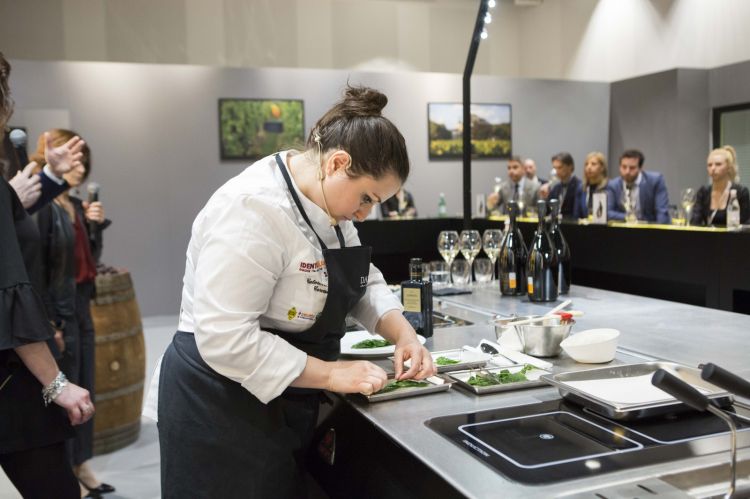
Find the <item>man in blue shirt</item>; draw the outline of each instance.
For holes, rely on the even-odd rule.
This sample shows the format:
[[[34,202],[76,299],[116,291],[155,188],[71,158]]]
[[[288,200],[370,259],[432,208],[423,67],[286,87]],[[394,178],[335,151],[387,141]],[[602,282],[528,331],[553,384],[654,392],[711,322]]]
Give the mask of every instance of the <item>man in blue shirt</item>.
[[[608,197],[608,218],[615,220],[625,220],[630,221],[641,220],[665,224],[670,223],[668,194],[664,178],[660,172],[643,171],[644,155],[638,150],[632,149],[624,152],[620,158],[620,177],[613,180],[610,184],[614,195]]]

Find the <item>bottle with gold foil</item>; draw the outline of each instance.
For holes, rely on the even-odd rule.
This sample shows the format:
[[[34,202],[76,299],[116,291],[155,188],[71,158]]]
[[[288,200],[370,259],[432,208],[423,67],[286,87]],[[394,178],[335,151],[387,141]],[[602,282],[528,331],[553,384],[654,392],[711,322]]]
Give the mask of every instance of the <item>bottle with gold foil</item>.
[[[431,337],[433,334],[433,324],[432,285],[431,281],[422,281],[422,259],[413,257],[410,261],[410,279],[401,283],[401,297],[404,308],[403,315],[410,323],[417,333],[425,337]]]

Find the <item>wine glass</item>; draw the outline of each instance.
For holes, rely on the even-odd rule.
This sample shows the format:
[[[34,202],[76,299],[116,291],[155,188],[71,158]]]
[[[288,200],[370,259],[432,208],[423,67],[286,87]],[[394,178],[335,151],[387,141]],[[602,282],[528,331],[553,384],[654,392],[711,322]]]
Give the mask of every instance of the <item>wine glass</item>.
[[[503,234],[503,230],[493,229],[486,229],[483,234],[483,249],[491,261],[493,268],[493,281],[495,278],[495,266],[502,242]]]
[[[459,251],[459,235],[457,231],[440,231],[437,243],[438,251],[447,264],[449,270],[452,263]]]
[[[474,258],[477,256],[482,248],[482,240],[478,231],[476,230],[465,230],[460,232],[460,240],[459,247],[462,254],[469,264],[470,270],[470,275],[469,280],[472,281],[472,277],[471,270]]]
[[[685,225],[690,225],[690,221],[692,213],[692,210],[696,200],[696,194],[693,188],[687,188],[682,190],[681,199],[681,204],[684,211],[685,217]]]

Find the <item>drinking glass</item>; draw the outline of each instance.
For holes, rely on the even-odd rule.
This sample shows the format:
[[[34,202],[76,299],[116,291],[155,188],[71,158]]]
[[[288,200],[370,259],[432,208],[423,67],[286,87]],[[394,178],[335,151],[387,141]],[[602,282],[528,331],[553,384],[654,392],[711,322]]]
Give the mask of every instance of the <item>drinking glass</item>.
[[[681,205],[684,211],[685,217],[685,225],[690,225],[690,221],[692,213],[692,210],[696,200],[696,194],[693,188],[687,188],[682,190],[681,197]]]
[[[440,288],[446,286],[450,283],[450,272],[449,267],[445,261],[432,261],[430,264],[430,280],[433,284],[433,288]]]
[[[474,260],[482,248],[482,240],[478,231],[476,230],[465,230],[460,232],[460,242],[459,247],[462,254],[467,261],[469,266],[469,278],[471,283],[471,268]]]
[[[457,285],[465,285],[469,284],[471,277],[471,266],[467,260],[460,259],[454,261],[451,265],[451,278],[453,283]]]
[[[495,265],[500,249],[502,243],[503,231],[496,229],[486,229],[483,234],[483,249],[491,261],[492,263],[493,274],[492,279],[495,279]]]
[[[494,266],[493,262],[488,258],[479,257],[475,259],[473,264],[473,268],[477,284],[478,283],[486,283],[492,280],[493,276],[493,272]]]
[[[459,235],[457,231],[440,231],[437,243],[438,251],[449,267],[459,252]]]

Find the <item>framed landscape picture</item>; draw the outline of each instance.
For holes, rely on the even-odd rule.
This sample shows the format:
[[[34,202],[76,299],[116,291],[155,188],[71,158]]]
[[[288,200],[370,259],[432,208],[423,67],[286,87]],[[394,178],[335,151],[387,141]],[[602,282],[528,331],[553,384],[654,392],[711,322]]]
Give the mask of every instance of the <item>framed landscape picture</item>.
[[[508,159],[511,155],[511,104],[471,104],[472,158],[479,159]],[[429,159],[449,159],[453,160],[462,158],[463,124],[463,107],[461,103],[428,103]]]
[[[252,160],[261,158],[287,148],[300,147],[305,143],[303,100],[277,100],[263,99],[221,98],[219,102],[220,140],[221,160]]]

